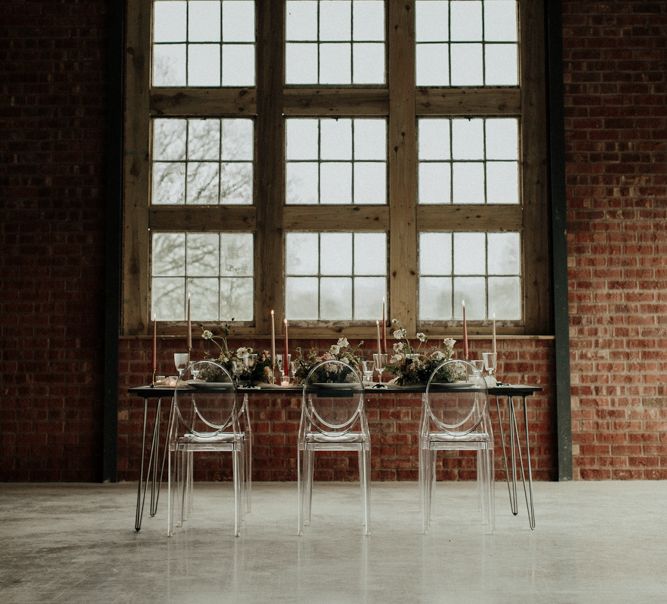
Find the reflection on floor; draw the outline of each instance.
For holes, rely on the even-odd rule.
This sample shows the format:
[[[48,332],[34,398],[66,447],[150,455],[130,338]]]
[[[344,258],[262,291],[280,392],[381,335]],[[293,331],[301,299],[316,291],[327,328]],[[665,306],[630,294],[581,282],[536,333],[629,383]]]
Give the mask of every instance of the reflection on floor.
[[[418,495],[416,483],[374,483],[372,494],[372,536],[362,537],[360,499],[357,484],[315,484],[312,524],[301,538],[296,536],[296,485],[292,483],[254,484],[252,513],[247,517],[241,538],[232,537],[232,502],[230,484],[198,484],[195,488],[195,510],[192,520],[172,538],[166,538],[166,500],[164,494],[156,518],[145,517],[141,533],[133,531],[135,485],[28,485],[4,484],[0,486],[0,602],[23,602],[300,602],[333,603],[476,602],[519,603],[664,602],[667,592],[667,513],[667,482],[535,483],[537,527],[533,533],[529,528],[524,505],[517,517],[511,516],[505,483],[496,483],[497,530],[494,535],[485,535],[477,517],[475,483],[444,483],[436,490],[433,529],[427,536],[421,535]]]

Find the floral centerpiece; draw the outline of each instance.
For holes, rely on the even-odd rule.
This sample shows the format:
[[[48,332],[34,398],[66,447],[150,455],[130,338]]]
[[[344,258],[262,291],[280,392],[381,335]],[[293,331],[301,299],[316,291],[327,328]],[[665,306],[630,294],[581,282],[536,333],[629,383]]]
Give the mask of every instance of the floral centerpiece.
[[[217,356],[206,356],[208,360],[214,361],[228,370],[235,379],[244,384],[273,383],[272,359],[268,350],[259,352],[250,347],[240,347],[235,350],[230,349],[227,342],[229,327],[224,324],[221,335],[214,335],[210,330],[204,329],[202,333],[202,338],[213,343],[218,347]],[[211,382],[217,381],[214,367],[203,371],[200,375],[201,379]]]
[[[442,363],[453,358],[455,341],[451,338],[445,338],[440,346],[432,346],[427,349],[421,349],[429,339],[422,331],[416,334],[418,345],[414,349],[407,337],[407,331],[403,328],[398,320],[394,319],[392,323],[393,330],[392,335],[396,341],[393,345],[393,352],[385,369],[395,375],[392,384],[403,385],[426,384],[434,370]],[[445,382],[452,382],[465,377],[453,368],[444,368],[437,377],[438,381]]]
[[[361,353],[360,349],[363,342],[354,347],[349,344],[347,338],[340,338],[336,344],[331,345],[327,351],[321,354],[315,348],[307,351],[297,348],[296,362],[294,376],[298,383],[302,383],[316,365],[324,361],[341,361],[351,366],[355,373],[337,364],[324,365],[317,370],[311,381],[322,383],[340,383],[361,381],[362,372]]]

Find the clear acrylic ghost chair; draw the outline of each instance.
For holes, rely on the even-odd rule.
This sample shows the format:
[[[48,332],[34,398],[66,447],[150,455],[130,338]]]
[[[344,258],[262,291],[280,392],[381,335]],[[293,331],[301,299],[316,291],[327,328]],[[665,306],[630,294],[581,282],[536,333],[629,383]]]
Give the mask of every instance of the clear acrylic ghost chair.
[[[187,512],[191,510],[194,454],[205,452],[230,452],[232,456],[234,499],[234,534],[238,536],[243,518],[244,498],[249,509],[250,483],[250,462],[252,441],[246,396],[240,401],[234,380],[230,372],[222,366],[212,361],[199,361],[191,364],[181,377],[183,381],[188,381],[191,375],[198,375],[209,381],[197,381],[188,390],[175,388],[168,437],[168,535],[172,536],[174,528],[174,515],[178,516],[180,525],[186,520]]]
[[[310,524],[314,465],[314,455],[316,451],[354,451],[358,452],[360,482],[363,508],[363,525],[365,534],[370,534],[370,438],[364,404],[364,390],[359,373],[351,366],[341,361],[333,360],[320,363],[311,369],[303,385],[301,417],[298,438],[298,534],[302,535],[304,524]]]
[[[438,451],[452,451],[473,450],[477,452],[477,481],[483,522],[488,532],[493,532],[495,523],[493,434],[489,411],[487,385],[480,372],[469,362],[454,360],[441,363],[431,374],[423,397],[420,436],[419,477],[424,534],[429,530],[431,515],[431,502],[436,480],[436,460]]]

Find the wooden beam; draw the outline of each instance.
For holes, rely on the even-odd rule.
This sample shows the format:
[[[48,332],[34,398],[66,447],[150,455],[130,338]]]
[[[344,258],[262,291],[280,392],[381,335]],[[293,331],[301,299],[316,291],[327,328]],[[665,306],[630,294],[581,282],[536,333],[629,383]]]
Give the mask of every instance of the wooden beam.
[[[470,231],[520,231],[523,226],[523,217],[522,208],[517,205],[473,205],[469,206],[453,205],[419,205],[417,209],[417,219],[418,231],[453,231],[457,230]]]
[[[481,88],[459,89],[425,88],[419,87],[417,91],[416,100],[416,109],[417,115],[453,115],[496,116],[521,115],[521,94],[519,88]]]
[[[283,223],[285,230],[330,231],[360,230],[377,231],[387,231],[389,222],[389,211],[387,206],[331,206],[327,205],[309,206],[285,206],[283,214]]]
[[[206,117],[215,116],[251,116],[257,114],[256,95],[254,88],[158,88],[152,90],[150,97],[150,112],[152,117],[167,117],[198,116]]]
[[[254,231],[256,227],[256,208],[251,206],[152,206],[149,211],[149,228],[164,231],[181,231],[185,230],[204,231]]]
[[[415,0],[388,0],[388,26],[389,62],[388,66],[390,111],[388,133],[389,159],[389,196],[390,218],[389,243],[389,318],[398,318],[411,336],[415,334],[417,323],[417,294],[418,286],[416,206],[417,194],[417,140],[415,109]]]
[[[340,88],[336,89],[308,88],[297,88],[289,87],[284,92],[284,111],[286,116],[344,116],[348,115],[361,116],[387,116],[389,112],[388,90],[383,88]]]

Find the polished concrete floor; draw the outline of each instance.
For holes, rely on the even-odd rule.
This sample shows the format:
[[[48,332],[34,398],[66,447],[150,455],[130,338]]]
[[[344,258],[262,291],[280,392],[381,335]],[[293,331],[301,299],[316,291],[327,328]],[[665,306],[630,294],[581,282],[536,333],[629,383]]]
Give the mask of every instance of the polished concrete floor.
[[[0,603],[28,602],[261,602],[372,603],[437,602],[558,603],[667,602],[667,482],[608,482],[540,483],[535,484],[537,530],[530,531],[524,506],[516,517],[510,513],[505,483],[496,483],[497,529],[493,535],[484,534],[477,515],[474,483],[441,484],[436,492],[433,528],[427,536],[421,535],[417,489],[415,483],[373,483],[371,537],[361,536],[359,488],[354,484],[315,484],[312,524],[301,538],[296,536],[296,486],[292,483],[254,484],[252,514],[248,514],[241,538],[232,537],[232,502],[229,484],[197,484],[194,517],[170,539],[166,537],[165,493],[156,517],[146,517],[141,532],[134,532],[135,485],[128,484],[88,485],[0,485]]]

